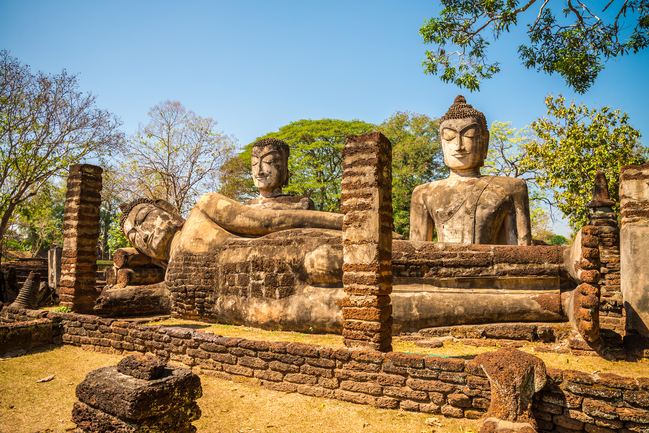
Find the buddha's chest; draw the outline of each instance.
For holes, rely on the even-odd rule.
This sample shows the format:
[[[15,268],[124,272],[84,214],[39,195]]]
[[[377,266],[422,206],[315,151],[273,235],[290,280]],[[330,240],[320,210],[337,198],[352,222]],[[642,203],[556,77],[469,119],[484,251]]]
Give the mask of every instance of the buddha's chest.
[[[445,185],[440,185],[427,197],[426,206],[437,230],[438,240],[439,242],[496,244],[498,239],[498,235],[507,214],[512,207],[512,199],[499,187],[490,183],[488,177]]]

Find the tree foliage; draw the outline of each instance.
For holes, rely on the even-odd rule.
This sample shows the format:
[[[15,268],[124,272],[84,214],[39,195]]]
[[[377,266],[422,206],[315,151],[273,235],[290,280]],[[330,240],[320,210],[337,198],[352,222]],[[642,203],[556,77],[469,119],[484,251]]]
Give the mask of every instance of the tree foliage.
[[[553,208],[549,190],[540,188],[536,182],[537,168],[526,163],[525,147],[532,141],[537,140],[536,133],[529,127],[518,129],[511,127],[511,122],[504,122],[494,121],[490,128],[490,140],[488,153],[482,173],[486,175],[516,177],[526,181],[529,191],[532,236],[536,240],[544,241],[548,243],[555,235],[552,229],[551,220]]]
[[[252,176],[251,157],[251,151],[253,143],[249,143],[241,153],[232,156],[225,161],[219,169],[220,184],[217,190],[218,193],[238,201],[243,202],[255,197],[259,194],[254,185]]]
[[[63,247],[63,222],[66,188],[65,182],[60,181],[56,182],[48,182],[40,188],[37,194],[18,207],[13,219],[20,235],[20,240],[23,250],[28,250],[35,254],[42,249],[49,250],[55,243]]]
[[[133,194],[154,199],[165,199],[174,205],[182,212],[187,211],[214,182],[213,175],[218,172],[218,168],[233,152],[235,139],[216,130],[217,122],[211,118],[205,118],[185,109],[181,103],[167,100],[153,107],[148,114],[149,122],[145,125],[140,125],[137,132],[128,141],[123,168],[126,183],[131,186]]]
[[[129,186],[125,181],[125,176],[118,166],[105,164],[102,176],[102,183],[100,215],[100,235],[98,245],[100,251],[103,259],[106,254],[110,260],[110,254],[115,251],[111,246],[111,238],[116,235],[112,229],[115,220],[119,221],[118,217],[121,213],[119,206],[130,193]],[[126,244],[119,246],[121,247],[126,246]],[[124,238],[123,233],[120,238]]]
[[[280,128],[278,132],[270,133],[256,139],[269,138],[276,138],[286,141],[290,147],[289,170],[290,174],[289,185],[283,189],[285,193],[308,196],[314,201],[317,211],[339,212],[341,205],[340,199],[342,172],[342,149],[346,136],[353,134],[361,134],[376,129],[376,125],[357,120],[347,121],[332,119],[322,119],[320,120],[298,120]],[[247,146],[242,156],[250,165],[250,153],[253,142]]]
[[[647,153],[639,141],[641,134],[629,124],[628,114],[606,107],[590,109],[583,104],[578,105],[573,101],[569,106],[565,106],[565,98],[560,95],[556,98],[551,95],[545,98],[548,117],[539,118],[531,125],[539,139],[523,143],[523,151],[525,155],[522,165],[524,170],[536,170],[535,182],[542,189],[552,189],[554,204],[568,217],[571,228],[576,232],[589,220],[587,205],[591,200],[595,172],[599,169],[604,171],[608,180],[611,199],[616,202],[615,210],[619,212],[618,180],[621,167],[628,164],[641,164],[646,161]]]
[[[92,157],[104,155],[116,149],[123,142],[123,135],[118,129],[120,121],[106,111],[95,108],[95,97],[78,91],[78,82],[75,75],[69,75],[65,70],[57,75],[50,75],[42,72],[32,73],[28,66],[11,57],[7,51],[0,51],[0,238],[4,236],[14,211],[37,193],[53,176],[65,174],[70,165]]]
[[[410,205],[412,192],[416,186],[436,180],[447,176],[448,171],[443,161],[443,154],[439,137],[439,122],[430,118],[427,115],[397,111],[392,116],[381,123],[378,128],[392,143],[392,171],[393,175],[392,194],[392,200],[395,231],[405,236],[409,236],[410,214]]]
[[[428,20],[420,30],[425,42],[438,45],[437,51],[426,51],[426,59],[422,64],[427,74],[440,75],[441,81],[450,82],[473,91],[479,89],[481,81],[489,78],[500,71],[499,62],[487,62],[487,49],[490,44],[487,32],[491,31],[494,41],[518,25],[519,18],[530,9],[528,24],[529,45],[520,45],[518,51],[525,67],[548,73],[559,73],[570,87],[581,94],[587,91],[608,60],[641,50],[649,44],[649,0],[612,0],[605,2],[570,0],[563,2],[562,16],[557,17],[550,7],[559,3],[548,0],[529,0],[522,4],[516,0],[442,0],[443,9],[438,16]],[[633,31],[625,31],[632,22]]]

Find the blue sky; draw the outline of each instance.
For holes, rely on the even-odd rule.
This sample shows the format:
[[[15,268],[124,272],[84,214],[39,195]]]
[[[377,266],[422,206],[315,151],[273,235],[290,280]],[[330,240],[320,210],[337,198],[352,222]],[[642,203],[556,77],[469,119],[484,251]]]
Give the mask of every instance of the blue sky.
[[[177,100],[201,116],[217,119],[221,131],[234,135],[242,146],[297,119],[335,118],[379,123],[397,110],[442,116],[458,93],[464,94],[470,104],[484,112],[488,121],[511,121],[514,127],[523,127],[545,113],[544,97],[552,92],[591,106],[610,106],[629,113],[632,125],[643,131],[649,122],[647,77],[649,50],[608,63],[590,92],[579,96],[567,88],[561,78],[524,69],[515,48],[524,41],[524,28],[500,39],[490,48],[489,59],[499,61],[503,72],[483,83],[481,91],[472,93],[423,74],[421,65],[427,47],[418,32],[424,20],[439,13],[438,3],[427,1],[199,1],[142,1],[0,0],[0,49],[10,49],[11,55],[35,69],[56,74],[63,69],[78,74],[81,90],[96,94],[98,105],[122,118],[124,132],[131,135],[140,123],[146,123],[148,109],[165,99]],[[527,14],[534,17],[537,12],[530,9]]]

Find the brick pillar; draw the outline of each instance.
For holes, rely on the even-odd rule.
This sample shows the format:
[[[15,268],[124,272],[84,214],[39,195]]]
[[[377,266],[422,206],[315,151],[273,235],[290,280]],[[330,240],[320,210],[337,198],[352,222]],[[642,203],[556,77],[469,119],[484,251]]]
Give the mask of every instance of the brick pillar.
[[[372,132],[356,136],[352,134],[346,138],[343,150],[342,210],[344,214],[343,233],[343,282],[346,295],[342,304],[344,344],[349,347],[391,351],[392,311],[390,296],[392,289],[392,270],[391,263],[393,222],[392,205],[392,179],[391,164],[392,150],[390,141],[380,132]]]
[[[627,331],[636,331],[649,338],[649,185],[649,163],[641,165],[629,165],[622,168],[620,174],[620,183],[621,226],[620,237],[621,290],[625,306]]]
[[[75,164],[70,167],[67,188],[63,222],[64,236],[64,243],[61,262],[61,276],[58,293],[61,301],[61,305],[69,308],[78,313],[92,313],[97,294],[95,288],[97,265],[97,256],[96,251],[99,237],[101,192],[103,168],[87,164]]]
[[[600,328],[613,331],[623,336],[625,332],[625,323],[623,303],[620,282],[620,256],[619,231],[616,213],[612,209],[614,203],[610,198],[607,180],[603,171],[597,170],[595,177],[595,183],[593,191],[593,198],[589,206],[591,215],[589,225],[598,227],[600,261],[600,271],[601,277],[599,282],[601,291],[600,306]]]

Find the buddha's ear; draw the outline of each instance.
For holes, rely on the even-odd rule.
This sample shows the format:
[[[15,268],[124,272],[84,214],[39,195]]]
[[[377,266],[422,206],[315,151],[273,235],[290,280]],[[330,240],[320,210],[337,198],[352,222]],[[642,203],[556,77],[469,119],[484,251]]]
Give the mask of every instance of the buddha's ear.
[[[486,159],[488,153],[489,145],[490,133],[488,129],[486,129],[485,133],[484,146],[482,154],[482,158],[483,160]]]
[[[178,211],[172,204],[165,200],[161,199],[157,199],[153,202],[155,206],[169,213],[174,219],[175,225],[181,226],[185,223],[185,219],[182,217]]]
[[[290,172],[287,167],[286,174],[286,176],[284,182],[282,186],[288,186],[290,178]]]

